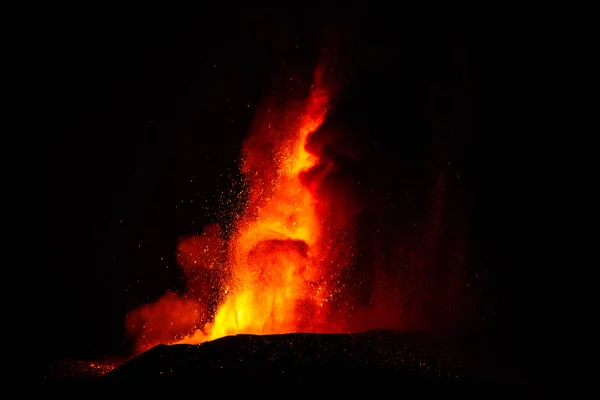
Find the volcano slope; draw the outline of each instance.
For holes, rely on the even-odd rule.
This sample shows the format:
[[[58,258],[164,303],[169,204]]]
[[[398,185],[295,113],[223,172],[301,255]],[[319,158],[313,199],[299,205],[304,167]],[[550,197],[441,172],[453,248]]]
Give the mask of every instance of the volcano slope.
[[[302,333],[275,335],[239,335],[226,337],[198,345],[160,345],[138,356],[103,376],[100,380],[112,382],[127,382],[144,381],[182,383],[212,383],[219,381],[257,383],[264,382],[287,383],[319,383],[382,382],[409,383],[465,383],[489,381],[489,376],[477,365],[442,343],[422,334],[385,330],[378,330],[355,334],[312,334]]]

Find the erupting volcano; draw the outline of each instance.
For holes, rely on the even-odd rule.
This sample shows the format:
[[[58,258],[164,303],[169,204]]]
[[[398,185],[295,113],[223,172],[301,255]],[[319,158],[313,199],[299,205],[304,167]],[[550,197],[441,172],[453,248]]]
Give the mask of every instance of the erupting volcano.
[[[504,208],[507,199],[520,204],[508,184],[514,177],[504,159],[493,159],[498,150],[495,132],[498,118],[488,119],[486,108],[495,95],[500,74],[486,69],[495,47],[430,19],[410,25],[393,13],[374,13],[359,5],[340,10],[236,10],[208,17],[203,9],[154,10],[142,18],[120,17],[112,38],[104,33],[105,17],[85,35],[78,26],[60,33],[64,47],[48,75],[65,72],[54,92],[65,94],[49,114],[60,135],[48,135],[48,146],[42,146],[40,176],[32,186],[37,197],[43,177],[49,220],[40,222],[36,207],[30,229],[51,227],[42,261],[34,277],[41,283],[37,303],[51,328],[47,346],[32,345],[42,378],[183,382],[301,382],[377,381],[385,374],[389,382],[496,377],[496,354],[503,353],[505,338],[519,338],[521,323],[502,326],[521,305],[503,285],[517,281],[509,240],[518,221],[502,221],[513,212]]]
[[[178,249],[178,261],[188,280],[187,292],[182,296],[169,292],[155,303],[142,306],[127,316],[127,329],[136,339],[138,352],[158,344],[171,343],[198,343],[234,334],[272,334],[298,332],[347,332],[342,313],[334,305],[341,288],[337,278],[352,257],[351,247],[352,219],[336,218],[341,206],[331,194],[331,190],[324,190],[322,184],[327,175],[335,169],[335,163],[327,157],[322,145],[311,144],[311,138],[323,124],[330,106],[330,95],[323,78],[325,67],[318,67],[307,98],[300,103],[277,99],[261,109],[253,130],[244,142],[241,158],[241,169],[248,192],[245,203],[234,219],[232,231],[227,239],[218,225],[206,226],[201,235],[189,237],[181,242]]]

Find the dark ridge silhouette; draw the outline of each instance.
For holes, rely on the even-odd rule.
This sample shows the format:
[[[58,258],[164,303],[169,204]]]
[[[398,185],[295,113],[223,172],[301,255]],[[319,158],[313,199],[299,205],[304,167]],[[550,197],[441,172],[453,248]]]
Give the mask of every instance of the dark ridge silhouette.
[[[355,334],[316,334],[300,333],[277,335],[243,335],[231,336],[198,345],[159,345],[101,376],[96,368],[87,372],[80,369],[78,373],[55,374],[50,380],[96,380],[108,382],[120,382],[213,383],[217,381],[243,382],[308,383],[390,382],[399,383],[463,383],[491,381],[480,366],[441,341],[424,334],[402,332],[390,330],[376,330]]]

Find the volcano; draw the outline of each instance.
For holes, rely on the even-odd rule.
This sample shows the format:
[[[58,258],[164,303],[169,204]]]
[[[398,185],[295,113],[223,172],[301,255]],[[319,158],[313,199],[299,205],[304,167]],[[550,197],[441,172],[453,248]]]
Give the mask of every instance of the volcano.
[[[53,236],[53,266],[69,262],[71,274],[56,270],[55,279],[44,283],[40,304],[46,306],[50,363],[69,358],[49,376],[122,381],[149,379],[202,382],[218,379],[294,382],[336,381],[337,372],[356,381],[451,382],[480,381],[494,373],[475,356],[479,344],[462,347],[429,335],[451,335],[452,329],[470,333],[463,342],[483,340],[506,342],[496,315],[505,304],[494,300],[495,276],[487,269],[501,265],[502,250],[478,245],[495,241],[475,213],[497,214],[503,207],[483,207],[477,181],[471,132],[486,133],[472,118],[475,88],[476,56],[468,46],[431,37],[431,45],[421,45],[415,38],[347,26],[357,40],[338,26],[330,28],[343,38],[339,47],[322,39],[329,36],[320,29],[328,24],[305,22],[311,33],[282,19],[278,24],[299,33],[267,47],[263,38],[276,36],[276,28],[254,21],[247,25],[263,29],[239,39],[200,56],[194,34],[174,53],[187,55],[174,60],[169,54],[139,63],[172,66],[145,77],[136,66],[131,73],[142,80],[115,81],[115,88],[131,84],[132,98],[99,101],[94,120],[101,124],[97,132],[120,132],[94,139],[101,147],[64,139],[56,145],[75,153],[65,142],[82,148],[77,159],[66,157],[54,180],[51,225],[62,234]],[[160,80],[169,83],[150,97],[134,85],[150,90]],[[178,49],[175,41],[167,40],[162,46]],[[112,353],[118,362],[100,362]]]
[[[483,369],[444,343],[428,335],[390,330],[376,330],[355,334],[322,334],[302,333],[275,335],[243,335],[230,336],[197,345],[158,345],[107,373],[83,372],[80,367],[77,375],[65,373],[61,376],[53,376],[57,380],[72,379],[98,380],[105,382],[145,382],[214,384],[214,382],[261,383],[346,383],[350,382],[385,383],[456,383],[491,382],[490,370]]]
[[[208,383],[233,379],[238,382],[314,383],[319,382],[344,383],[349,381],[430,382],[451,382],[459,380],[459,368],[449,355],[437,354],[429,348],[419,344],[414,336],[391,331],[374,331],[361,334],[326,334],[246,335],[230,336],[199,345],[158,346],[105,375],[103,379],[110,381],[140,381],[149,379],[168,382],[183,382]]]

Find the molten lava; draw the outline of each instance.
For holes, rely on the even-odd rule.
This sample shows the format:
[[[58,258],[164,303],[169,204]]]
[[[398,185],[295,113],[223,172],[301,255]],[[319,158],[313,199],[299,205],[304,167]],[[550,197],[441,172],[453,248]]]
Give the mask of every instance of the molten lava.
[[[362,176],[358,157],[344,148],[338,129],[322,127],[329,108],[331,94],[324,82],[323,69],[318,68],[308,92],[299,103],[276,97],[258,110],[250,133],[242,146],[241,171],[244,182],[244,201],[240,209],[232,209],[233,217],[225,229],[218,224],[206,225],[200,234],[185,238],[177,248],[177,261],[186,277],[187,285],[184,293],[168,292],[155,302],[141,306],[127,315],[126,329],[135,340],[135,352],[140,353],[158,344],[199,343],[234,334],[278,334],[298,332],[329,333],[349,333],[381,328],[419,330],[439,321],[449,320],[461,310],[460,296],[464,281],[462,218],[458,209],[453,221],[444,211],[447,194],[447,163],[432,175],[430,188],[433,198],[427,193],[420,203],[424,216],[416,215],[411,204],[411,187],[406,185],[401,188],[408,198],[403,210],[396,211],[388,189],[399,184],[398,180],[385,180],[377,187],[377,168]],[[380,171],[391,174],[389,165],[383,164]],[[292,88],[284,88],[279,93],[289,94]]]
[[[270,140],[277,141],[279,146],[269,152],[270,159],[256,159],[253,146],[262,142],[263,138],[256,140],[252,137],[245,143],[243,171],[248,179],[251,199],[245,214],[239,218],[236,231],[230,242],[230,252],[231,278],[225,300],[218,308],[213,322],[191,338],[184,339],[185,342],[209,339],[240,333],[270,334],[294,332],[300,330],[319,331],[319,315],[326,300],[320,279],[322,275],[317,257],[319,253],[320,225],[315,206],[317,201],[314,194],[302,183],[301,175],[317,164],[318,158],[306,150],[307,137],[317,130],[323,122],[327,108],[328,96],[318,85],[312,92],[305,112],[297,126],[283,132],[275,131],[271,125],[267,125],[267,131],[258,131],[257,135],[265,135]],[[260,168],[271,168],[268,181],[261,175]]]
[[[333,165],[307,149],[307,142],[323,123],[329,106],[329,95],[322,81],[322,69],[317,69],[308,100],[299,106],[287,104],[283,112],[267,109],[254,131],[245,141],[242,153],[242,172],[248,188],[248,201],[243,210],[235,219],[234,232],[226,243],[217,225],[207,227],[201,235],[184,240],[179,247],[178,260],[190,283],[187,296],[178,296],[170,292],[153,304],[145,305],[129,314],[127,321],[128,330],[137,337],[138,350],[142,351],[159,343],[198,343],[237,333],[268,334],[299,332],[329,332],[339,330],[328,316],[328,305],[335,288],[330,271],[333,260],[330,256],[336,238],[324,237],[323,224],[327,223],[321,203],[334,200],[319,197],[319,184]],[[215,305],[212,316],[210,310],[212,301]]]

